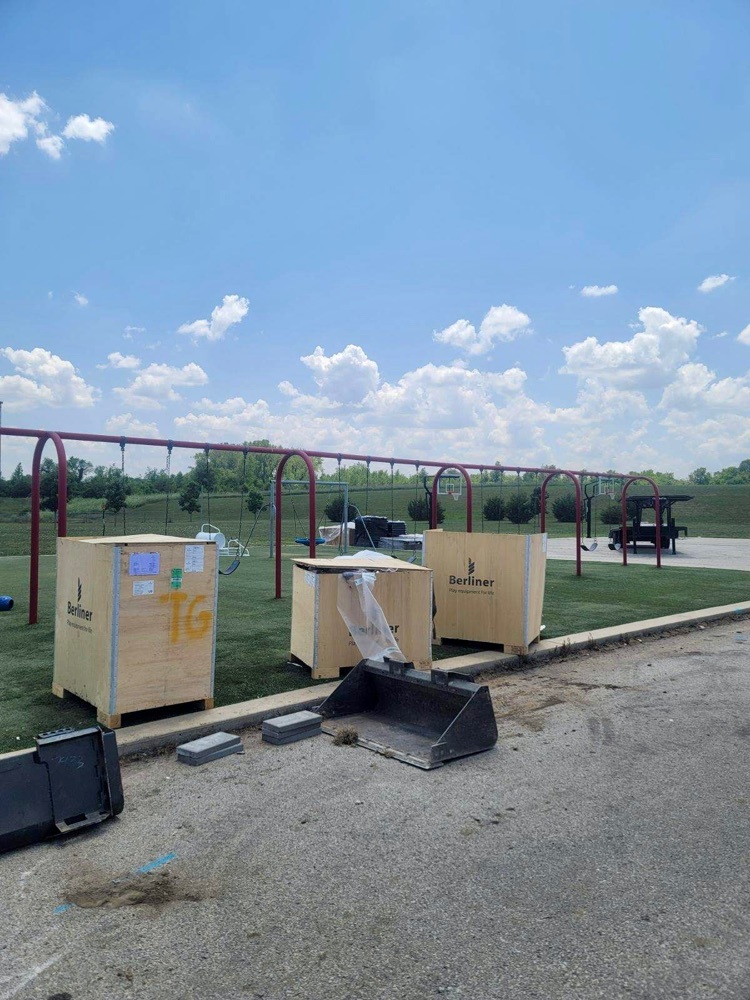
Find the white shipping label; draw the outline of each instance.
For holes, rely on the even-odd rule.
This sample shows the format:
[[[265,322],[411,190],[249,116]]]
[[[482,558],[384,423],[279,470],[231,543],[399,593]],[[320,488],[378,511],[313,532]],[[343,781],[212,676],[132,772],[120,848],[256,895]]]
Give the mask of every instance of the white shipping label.
[[[548,537],[547,533],[543,533],[542,548],[542,552],[546,554],[547,550],[547,543]]]
[[[160,556],[158,552],[135,552],[130,554],[129,561],[129,576],[155,576],[159,574],[160,564]]]
[[[184,573],[202,573],[204,569],[205,546],[201,545],[187,545],[185,548]]]
[[[304,576],[304,581],[308,586],[315,587],[317,577],[316,573],[309,571],[305,571]]]
[[[154,595],[154,580],[145,580],[143,581],[133,581],[133,596],[137,596]]]

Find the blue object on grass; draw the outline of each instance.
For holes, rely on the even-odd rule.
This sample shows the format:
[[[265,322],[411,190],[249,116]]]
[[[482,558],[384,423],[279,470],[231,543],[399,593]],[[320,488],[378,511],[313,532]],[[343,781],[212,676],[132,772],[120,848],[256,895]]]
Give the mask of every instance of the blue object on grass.
[[[8,596],[0,596],[0,611],[10,611],[14,605],[14,601],[12,597]]]

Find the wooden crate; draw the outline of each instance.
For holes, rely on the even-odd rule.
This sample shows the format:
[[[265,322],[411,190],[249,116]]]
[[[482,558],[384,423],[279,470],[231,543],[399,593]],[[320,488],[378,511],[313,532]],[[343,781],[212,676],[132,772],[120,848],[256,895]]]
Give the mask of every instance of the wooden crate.
[[[373,592],[403,654],[418,669],[429,669],[431,665],[432,609],[432,573],[425,568],[387,557],[376,560],[347,559],[345,563],[324,558],[294,559],[291,646],[291,658],[310,667],[313,679],[339,677],[341,669],[355,666],[362,657],[337,608],[338,578],[346,570],[361,568],[372,570],[380,567],[396,572],[381,572],[377,574]]]
[[[503,645],[506,652],[525,653],[540,634],[545,582],[547,534],[519,535],[481,534],[437,530],[424,532],[423,563],[433,569],[436,608],[435,629],[437,641],[450,638]]]
[[[215,543],[151,534],[115,537],[58,539],[57,551],[57,585],[53,692],[62,698],[69,691],[97,707],[99,721],[115,729],[120,726],[123,713],[201,700],[207,709],[213,706],[214,666],[218,572],[218,551]]]

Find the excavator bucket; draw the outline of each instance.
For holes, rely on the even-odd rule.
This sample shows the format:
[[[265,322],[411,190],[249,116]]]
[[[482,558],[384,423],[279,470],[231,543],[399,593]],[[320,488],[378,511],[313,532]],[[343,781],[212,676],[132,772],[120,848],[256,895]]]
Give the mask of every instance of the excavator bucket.
[[[497,728],[488,688],[455,678],[442,671],[418,671],[410,664],[387,659],[384,663],[364,659],[352,670],[318,709],[323,718],[322,731],[334,736],[343,729],[356,730],[357,744],[425,769],[435,768],[452,759],[491,748],[497,741]]]
[[[44,734],[36,738],[36,749],[0,756],[0,853],[36,842],[52,835],[68,833],[100,822],[121,812],[123,808],[123,795],[115,733],[96,726],[78,730],[66,729]]]

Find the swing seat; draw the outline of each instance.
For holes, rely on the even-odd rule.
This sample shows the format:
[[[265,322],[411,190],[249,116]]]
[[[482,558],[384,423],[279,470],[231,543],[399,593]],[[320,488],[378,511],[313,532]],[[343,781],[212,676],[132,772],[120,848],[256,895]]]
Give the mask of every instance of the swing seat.
[[[310,540],[306,537],[295,537],[295,543],[306,546],[310,546]],[[315,540],[315,544],[318,545],[327,544],[328,539],[321,537],[317,537]]]

